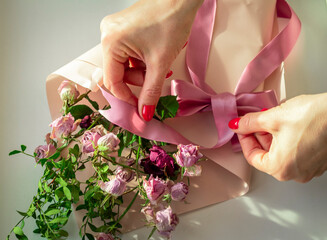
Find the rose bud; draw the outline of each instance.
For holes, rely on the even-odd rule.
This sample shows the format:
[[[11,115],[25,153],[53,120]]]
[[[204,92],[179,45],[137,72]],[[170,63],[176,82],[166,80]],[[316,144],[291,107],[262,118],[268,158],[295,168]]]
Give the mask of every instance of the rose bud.
[[[155,214],[153,208],[149,205],[146,206],[141,209],[141,211],[145,216],[147,221],[149,222],[153,222],[155,217]]]
[[[170,238],[171,234],[172,231],[175,230],[176,227],[179,222],[179,220],[176,214],[173,213],[171,208],[169,205],[169,207],[163,210],[158,211],[156,214],[156,226],[159,234],[165,237]]]
[[[87,115],[81,120],[80,127],[82,128],[86,128],[86,129],[92,124],[92,120],[90,116],[88,115]]]
[[[199,165],[193,165],[193,166],[185,168],[184,176],[193,177],[200,176],[202,172],[202,167]]]
[[[34,152],[36,153],[36,154],[35,158],[37,162],[41,159],[43,158],[47,158],[53,155],[56,151],[56,149],[54,145],[53,144],[50,144],[46,145],[41,145],[36,148]]]
[[[97,145],[99,146],[99,150],[105,152],[111,152],[115,151],[119,149],[119,145],[120,141],[116,135],[110,132],[110,133],[107,134],[103,136],[98,140]]]
[[[49,126],[52,127],[52,131],[50,137],[50,138],[54,139],[55,138],[67,137],[68,136],[73,132],[75,131],[80,122],[80,120],[75,121],[74,117],[71,114],[71,113],[66,114],[68,115],[62,116],[53,121]]]
[[[120,166],[118,166],[115,171],[115,173],[116,177],[121,179],[122,180],[126,182],[129,182],[133,180],[135,176],[135,172],[130,169],[127,169]]]
[[[60,85],[57,91],[58,91],[59,94],[61,99],[64,101],[66,101],[70,104],[73,104],[75,100],[76,100],[79,95],[79,93],[76,86],[77,85],[72,82],[67,80],[64,80]]]
[[[180,165],[182,167],[189,167],[195,164],[203,155],[198,151],[199,147],[191,144],[185,145],[181,145],[181,144],[176,148],[178,148],[178,152],[174,155],[179,166]]]
[[[114,177],[113,179],[108,182],[105,182],[99,181],[98,184],[102,190],[116,197],[120,196],[121,195],[125,192],[126,188],[126,182],[120,179],[121,178]]]
[[[146,178],[145,180],[144,178],[143,186],[146,192],[147,196],[152,204],[156,205],[158,200],[163,196],[167,188],[166,182],[158,178],[159,177],[154,178],[152,174],[147,182]]]
[[[97,146],[97,144],[98,140],[102,137],[101,136],[98,132],[94,131],[91,130],[93,129],[85,131],[82,137],[81,141],[82,145],[82,149],[83,153],[93,153],[95,149],[93,148]]]
[[[114,240],[114,237],[110,234],[103,233],[99,233],[95,238],[97,240]]]
[[[172,200],[177,201],[181,201],[185,199],[187,194],[188,194],[188,187],[184,182],[181,182],[177,183],[171,187],[170,192]]]

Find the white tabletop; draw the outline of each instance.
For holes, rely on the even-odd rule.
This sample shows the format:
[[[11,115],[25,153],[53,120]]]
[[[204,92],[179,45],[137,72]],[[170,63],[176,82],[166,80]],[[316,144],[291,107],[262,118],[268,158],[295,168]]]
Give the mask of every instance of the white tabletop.
[[[27,145],[31,153],[43,141],[45,133],[49,131],[48,125],[51,120],[47,104],[45,88],[45,78],[50,73],[95,45],[100,41],[99,23],[105,15],[118,11],[132,4],[133,0],[69,0],[1,0],[0,9],[0,77],[2,85],[1,90],[1,124],[0,199],[0,239],[4,239],[11,228],[20,219],[15,209],[23,211],[27,209],[35,191],[38,180],[42,172],[40,167],[34,167],[33,159],[21,156],[8,157],[8,153],[22,144]],[[279,182],[265,174],[255,171],[250,192],[242,197],[199,210],[180,216],[180,223],[173,235],[173,239],[215,239],[248,240],[256,239],[275,240],[279,239],[314,240],[327,240],[327,174],[306,184],[291,182]],[[288,0],[302,20],[303,29],[300,39],[286,63],[287,94],[289,98],[304,93],[310,94],[327,92],[327,6],[325,0]],[[144,240],[151,229],[143,228],[125,235],[123,239]],[[73,217],[69,222],[67,228],[71,233],[69,239],[79,239],[77,226]],[[26,222],[26,233],[31,232],[34,228],[34,222]],[[27,234],[32,239],[41,239],[38,235]],[[162,239],[155,235],[152,239]]]

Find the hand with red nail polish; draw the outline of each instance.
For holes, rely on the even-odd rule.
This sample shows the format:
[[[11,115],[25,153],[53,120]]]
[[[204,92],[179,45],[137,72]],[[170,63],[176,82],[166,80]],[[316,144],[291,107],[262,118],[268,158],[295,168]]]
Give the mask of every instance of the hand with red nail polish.
[[[293,180],[300,182],[306,182],[315,177],[322,175],[327,169],[327,93],[322,94],[299,96],[287,101],[279,106],[268,110],[264,108],[261,112],[247,114],[241,118],[231,120],[229,124],[230,128],[237,133],[242,147],[243,153],[248,162],[256,168],[273,176],[280,181]]]
[[[105,17],[101,23],[101,41],[103,53],[104,86],[116,97],[138,107],[139,114],[147,121],[152,119],[155,107],[159,99],[164,81],[173,74],[170,67],[187,41],[197,10],[202,4],[203,0],[181,0],[177,1],[173,0],[162,1],[150,0],[140,0],[130,7],[120,12]],[[130,84],[142,87],[138,101],[127,84]]]

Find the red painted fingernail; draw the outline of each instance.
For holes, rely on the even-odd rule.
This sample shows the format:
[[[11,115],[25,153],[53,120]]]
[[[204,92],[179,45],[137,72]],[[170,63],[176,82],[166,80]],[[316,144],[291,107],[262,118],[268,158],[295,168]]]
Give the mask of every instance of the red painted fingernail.
[[[239,125],[240,118],[234,118],[236,119],[232,119],[228,124],[229,128],[234,130],[237,129],[238,129]]]
[[[188,43],[188,42],[187,40],[183,47],[184,49]]]
[[[142,111],[142,115],[144,120],[146,121],[150,121],[153,117],[155,110],[155,105],[144,105]]]
[[[267,109],[269,108],[265,108],[261,109],[261,112],[269,110]]]
[[[172,70],[168,70],[170,71],[166,74],[166,78],[170,78],[168,77],[172,76],[173,72]]]

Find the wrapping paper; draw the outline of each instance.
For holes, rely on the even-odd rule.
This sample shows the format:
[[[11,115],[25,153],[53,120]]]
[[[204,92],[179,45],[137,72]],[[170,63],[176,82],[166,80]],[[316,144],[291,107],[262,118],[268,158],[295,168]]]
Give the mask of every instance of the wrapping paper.
[[[254,62],[254,66],[259,70],[258,65],[265,69],[270,68],[262,62],[253,60],[256,56],[266,54],[262,50],[273,39],[287,26],[290,15],[284,0],[217,0],[219,1],[206,0],[204,5],[214,1],[216,14],[213,27],[212,38],[209,44],[210,50],[207,63],[204,71],[205,87],[218,94],[225,93],[234,93],[241,89],[245,89],[249,92],[260,92],[273,89],[279,102],[285,98],[285,92],[283,74],[283,66],[279,60],[283,60],[287,56],[272,56],[280,66],[276,68],[256,85],[251,84],[256,76],[247,73],[251,67],[250,63]],[[234,152],[231,141],[217,148],[212,148],[219,139],[213,114],[209,111],[203,111],[187,116],[183,116],[165,121],[165,125],[175,130],[185,138],[201,146],[201,151],[209,160],[201,163],[203,169],[201,177],[192,178],[189,194],[186,200],[191,204],[173,203],[173,210],[179,214],[187,212],[243,195],[249,190],[251,170],[241,152]],[[60,116],[61,101],[57,93],[57,89],[61,81],[68,79],[78,84],[80,92],[84,92],[86,88],[92,90],[90,97],[104,106],[108,103],[98,86],[102,86],[102,57],[101,46],[98,45],[48,76],[47,81],[47,93],[49,106],[52,118],[54,119]],[[172,80],[184,81],[191,84],[194,79],[191,75],[185,60],[189,46],[187,46],[179,55],[172,66],[173,76],[166,80],[163,88],[162,95],[171,95]],[[129,213],[123,218],[122,223],[124,232],[129,231],[144,225],[139,205],[143,202],[139,198]],[[293,30],[293,38],[284,40],[290,41],[293,45],[299,31],[299,23]],[[245,77],[250,78],[243,82],[245,86],[240,86],[240,79]],[[131,86],[134,93],[138,95],[140,88]],[[77,218],[80,223],[82,217],[77,211]],[[131,199],[134,195],[129,193],[126,197]],[[201,34],[197,32],[192,28],[192,34]],[[285,55],[283,46],[280,51]],[[84,177],[89,174],[85,172]],[[204,16],[197,16],[198,19]]]

